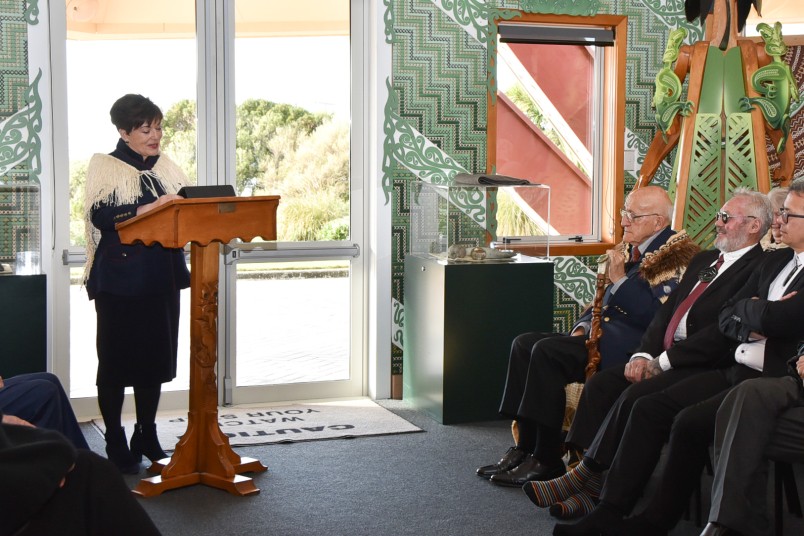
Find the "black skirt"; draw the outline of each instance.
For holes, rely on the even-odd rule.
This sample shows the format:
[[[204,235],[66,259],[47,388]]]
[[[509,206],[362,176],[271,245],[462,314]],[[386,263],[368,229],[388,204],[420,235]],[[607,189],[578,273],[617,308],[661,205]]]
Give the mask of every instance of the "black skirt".
[[[97,316],[97,343],[98,366],[96,385],[101,386],[152,386],[171,381],[176,375],[180,301],[180,291],[174,291],[166,294],[131,297],[100,293],[94,299]]]

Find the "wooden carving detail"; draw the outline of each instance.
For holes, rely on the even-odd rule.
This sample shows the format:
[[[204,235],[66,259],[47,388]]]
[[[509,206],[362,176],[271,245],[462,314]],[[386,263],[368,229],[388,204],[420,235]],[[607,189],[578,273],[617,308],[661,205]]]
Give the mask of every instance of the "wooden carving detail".
[[[649,184],[663,161],[677,145],[674,173],[668,190],[675,198],[673,227],[687,229],[698,244],[707,245],[711,238],[707,233],[692,233],[692,229],[711,229],[715,212],[737,186],[747,186],[766,193],[773,186],[772,180],[785,187],[792,179],[795,163],[794,151],[785,149],[790,130],[790,103],[800,98],[790,68],[782,58],[786,49],[782,37],[780,24],[757,26],[765,42],[760,44],[738,35],[752,6],[759,11],[760,0],[685,0],[688,21],[698,18],[706,25],[705,39],[691,44],[681,44],[685,36],[684,30],[673,30],[670,34],[661,69],[657,75],[654,99],[658,129],[644,158],[637,187]],[[781,164],[771,177],[765,144],[766,133],[774,143]],[[682,84],[687,81],[686,100],[680,96]],[[699,150],[703,142],[707,150]]]
[[[788,49],[782,38],[782,25],[778,22],[772,27],[765,23],[760,23],[757,28],[765,43],[765,52],[774,60],[769,64],[764,66],[755,71],[751,79],[753,89],[762,96],[758,97],[745,97],[740,101],[743,111],[749,111],[754,109],[754,105],[758,106],[767,124],[774,130],[781,131],[781,136],[776,145],[777,154],[784,152],[790,129],[790,112],[791,102],[798,102],[800,98],[797,85],[789,65],[782,58]]]

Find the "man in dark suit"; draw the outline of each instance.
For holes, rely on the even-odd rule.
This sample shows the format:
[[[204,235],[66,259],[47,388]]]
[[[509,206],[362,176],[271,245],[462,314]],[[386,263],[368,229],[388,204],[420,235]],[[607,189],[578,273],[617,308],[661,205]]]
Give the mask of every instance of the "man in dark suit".
[[[586,346],[591,323],[591,310],[587,310],[568,336],[563,334],[527,333],[517,336],[512,345],[506,383],[500,409],[502,415],[515,419],[519,430],[519,442],[506,453],[498,463],[478,468],[477,473],[497,484],[521,487],[528,480],[547,479],[564,474],[565,468],[562,461],[561,432],[566,402],[565,387],[568,383],[583,382],[588,353]],[[672,211],[672,204],[665,190],[655,185],[634,191],[626,199],[622,217],[625,243],[629,244],[633,255],[626,259],[621,248],[608,251],[610,285],[606,289],[603,301],[602,335],[600,339],[601,367],[626,361],[660,304],[677,284],[675,279],[663,281],[653,287],[640,274],[641,258],[660,249],[674,233],[668,226]]]
[[[625,522],[626,529],[633,534],[666,534],[681,517],[708,457],[707,450],[717,432],[721,445],[716,441],[716,472],[710,518],[712,522],[703,533],[707,536],[738,534],[731,527],[739,528],[739,534],[766,534],[769,527],[764,506],[765,486],[756,484],[764,481],[763,453],[769,440],[779,448],[773,451],[783,458],[797,449],[800,458],[804,452],[789,425],[795,420],[781,419],[780,424],[785,428],[771,440],[773,422],[786,404],[791,408],[799,403],[799,373],[794,370],[796,380],[781,377],[790,372],[784,362],[792,355],[801,354],[796,348],[804,335],[804,326],[788,319],[800,318],[804,310],[804,223],[796,214],[804,215],[804,181],[796,181],[775,219],[781,230],[781,240],[790,248],[770,253],[744,291],[721,310],[721,327],[730,337],[744,343],[737,347],[737,363],[726,373],[726,388],[704,400],[706,396],[724,385],[724,378],[702,376],[697,382],[652,397],[641,410],[662,415],[679,403],[687,406],[675,418],[668,441],[666,461],[661,474],[662,484],[641,513]],[[638,404],[632,415],[634,427],[647,415],[637,416]],[[762,374],[761,382],[749,380],[732,389],[732,385]],[[650,417],[653,423],[658,420],[655,414]],[[692,404],[698,396],[703,401]]]
[[[718,409],[715,428],[714,446],[715,462],[709,523],[703,532],[705,536],[736,534],[735,529],[748,536],[769,534],[771,525],[767,514],[766,499],[767,466],[765,457],[781,460],[799,461],[804,455],[804,347],[799,347],[796,357],[789,361],[789,375],[778,378],[765,377],[746,381],[730,391]],[[798,266],[804,265],[804,254],[797,252],[804,249],[804,195],[800,181],[795,181],[792,189],[795,193],[787,197],[778,219],[782,236],[796,251]]]
[[[778,378],[760,378],[748,380],[731,390],[718,410],[715,431],[715,458],[711,505],[708,524],[701,536],[740,534],[747,536],[763,536],[771,532],[771,523],[767,511],[767,457],[785,461],[800,462],[804,457],[804,354],[804,348],[800,348],[796,357],[790,361],[791,374]],[[738,533],[730,527],[739,527]]]
[[[646,331],[638,350],[627,364],[603,370],[591,378],[585,386],[568,439],[573,445],[588,449],[584,458],[572,471],[554,481],[529,483],[522,488],[535,504],[544,507],[551,506],[551,513],[559,517],[574,517],[588,513],[593,509],[601,489],[602,473],[612,463],[634,403],[643,396],[663,390],[678,382],[708,370],[730,366],[734,361],[729,342],[719,333],[716,316],[722,305],[745,285],[762,255],[762,250],[758,243],[770,226],[772,214],[770,203],[765,195],[739,188],[722,208],[716,222],[717,235],[715,243],[718,250],[702,252],[692,260],[678,288],[661,308]]]
[[[782,239],[790,248],[767,253],[743,289],[722,308],[720,315],[720,342],[714,341],[709,351],[720,353],[725,346],[735,363],[727,368],[699,373],[674,384],[661,391],[641,398],[635,402],[625,425],[623,436],[605,481],[598,505],[592,513],[576,525],[557,526],[554,534],[581,535],[613,532],[640,535],[666,535],[681,516],[706,461],[708,445],[713,437],[717,410],[730,389],[744,380],[761,376],[780,376],[786,372],[786,361],[794,352],[804,334],[804,324],[786,321],[804,314],[804,285],[804,277],[799,277],[798,253],[804,253],[804,225],[799,232],[782,232]],[[625,522],[622,518],[631,511],[655,468],[665,442],[669,437],[668,459],[661,476],[661,485],[643,513]],[[804,212],[804,182],[798,188],[802,195],[799,208]],[[786,199],[797,201],[798,195],[793,189]]]

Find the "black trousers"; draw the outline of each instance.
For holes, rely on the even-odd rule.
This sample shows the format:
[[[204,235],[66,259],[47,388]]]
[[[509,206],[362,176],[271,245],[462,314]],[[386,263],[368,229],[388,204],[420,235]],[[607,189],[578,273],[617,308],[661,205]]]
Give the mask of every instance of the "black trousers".
[[[652,498],[649,508],[657,524],[674,526],[683,511],[692,490],[705,464],[706,450],[714,435],[715,415],[720,404],[730,388],[745,379],[761,374],[742,365],[736,365],[728,369],[712,370],[695,374],[656,393],[642,397],[635,402],[625,426],[623,436],[612,462],[601,493],[601,500],[616,507],[625,513],[629,513],[643,491],[658,462],[664,444],[672,437],[668,458],[663,470],[660,497]],[[688,433],[696,433],[695,437],[688,437]]]
[[[525,419],[541,426],[560,429],[563,423],[566,404],[565,386],[570,383],[583,382],[588,353],[585,344],[585,337],[560,334],[526,333],[515,338],[512,344],[505,387],[499,411],[502,415],[515,419]]]
[[[586,384],[581,395],[578,408],[566,441],[581,449],[588,449],[586,455],[607,468],[613,460],[635,402],[644,396],[658,392],[688,377],[709,369],[672,369],[652,378],[632,384],[624,376],[625,365],[619,365],[602,370],[594,375]]]
[[[738,530],[747,536],[763,536],[771,532],[772,525],[767,506],[767,458],[799,463],[804,459],[804,394],[800,381],[790,377],[776,378],[761,378],[744,382],[730,391],[718,410],[716,419],[714,473],[711,505],[709,520]]]
[[[693,491],[700,482],[700,477],[709,457],[708,450],[713,440],[716,413],[721,403],[731,390],[727,389],[704,401],[684,409],[677,416],[672,426],[666,450],[665,462],[660,476],[662,483],[650,498],[641,514],[653,524],[669,531],[673,529],[680,519],[688,506]]]

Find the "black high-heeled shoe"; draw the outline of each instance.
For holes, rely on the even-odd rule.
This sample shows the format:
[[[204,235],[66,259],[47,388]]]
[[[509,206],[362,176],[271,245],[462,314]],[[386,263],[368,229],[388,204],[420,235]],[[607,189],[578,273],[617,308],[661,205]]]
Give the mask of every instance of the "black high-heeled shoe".
[[[137,422],[130,443],[130,450],[133,456],[141,458],[144,454],[152,463],[168,457],[160,445],[156,432],[156,424],[152,423],[143,425]]]
[[[122,474],[138,474],[140,469],[139,461],[130,451],[127,443],[124,428],[120,427],[115,429],[107,430],[104,435],[106,442],[106,451],[107,457],[118,469]]]

